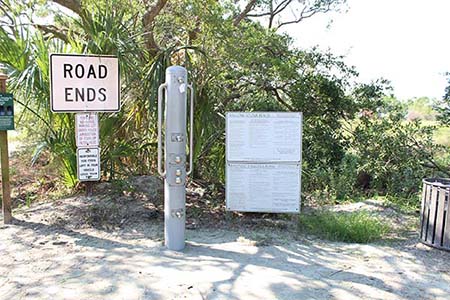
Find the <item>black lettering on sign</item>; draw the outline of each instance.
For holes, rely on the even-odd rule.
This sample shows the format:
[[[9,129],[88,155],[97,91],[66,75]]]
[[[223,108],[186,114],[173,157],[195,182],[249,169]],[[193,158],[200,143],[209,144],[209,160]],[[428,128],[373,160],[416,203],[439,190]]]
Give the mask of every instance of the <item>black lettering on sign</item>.
[[[99,72],[98,76],[99,74],[98,78],[103,79],[107,77],[107,67],[104,65],[99,65]]]
[[[108,70],[106,66],[102,64],[98,65],[98,69],[95,68],[94,65],[90,64],[87,68],[87,70],[86,70],[84,65],[80,64],[76,64],[74,69],[74,66],[68,63],[64,63],[63,66],[63,74],[64,78],[73,78],[74,74],[76,76],[74,77],[81,79],[84,77],[87,79],[98,79],[96,78],[102,79],[106,78],[108,74]]]
[[[95,99],[96,94],[95,89],[91,88],[87,88],[87,101],[90,102],[94,101]]]
[[[65,101],[68,102],[73,102],[73,98],[69,98],[71,95],[71,90],[72,92],[73,88],[65,88]]]
[[[68,78],[67,74],[71,77],[69,78],[73,78],[71,73],[73,68],[74,67],[70,64],[65,64],[63,65],[64,69],[64,78]]]
[[[63,77],[70,79],[76,78],[81,79],[103,79],[107,78],[108,74],[108,70],[106,65],[102,64],[94,64],[84,65],[79,63],[77,64],[63,63]],[[64,90],[66,102],[92,102],[96,100],[103,102],[107,101],[107,92],[106,88],[99,88],[97,89],[89,87],[66,87]]]
[[[75,88],[75,92],[76,98],[75,96],[75,101],[78,102],[80,98],[80,101],[84,102],[84,89]]]
[[[106,89],[104,88],[99,88],[98,91],[96,89],[92,88],[76,88],[69,87],[65,88],[65,101],[68,102],[83,102],[87,101],[88,102],[92,102],[96,100],[103,102],[107,100]]]
[[[84,76],[85,72],[84,66],[80,64],[77,64],[75,67],[75,74],[77,78],[82,78]]]
[[[89,68],[87,76],[87,78],[96,78],[96,76],[93,65],[90,65]]]
[[[99,90],[99,94],[102,96],[99,96],[98,100],[102,102],[106,101],[106,89],[104,88],[100,88]]]

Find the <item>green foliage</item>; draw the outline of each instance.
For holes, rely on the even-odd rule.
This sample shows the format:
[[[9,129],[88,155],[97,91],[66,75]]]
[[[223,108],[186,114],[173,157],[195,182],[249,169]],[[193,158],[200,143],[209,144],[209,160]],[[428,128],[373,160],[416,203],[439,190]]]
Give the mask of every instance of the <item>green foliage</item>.
[[[383,238],[390,230],[390,226],[384,222],[378,217],[374,216],[367,211],[349,212],[339,212],[321,211],[310,215],[302,215],[299,217],[298,226],[300,231],[303,232],[315,235],[328,240],[355,243],[369,243]]]
[[[408,205],[410,199],[414,202],[420,190],[422,177],[444,177],[449,176],[450,172],[448,161],[449,149],[435,143],[437,127],[423,124],[420,120],[409,122],[405,121],[406,107],[393,98],[386,98],[370,110],[361,110],[360,117],[344,122],[346,124],[344,137],[348,145],[341,160],[337,164],[311,167],[306,163],[304,167],[303,188],[314,196],[312,202],[328,204],[370,196],[385,195],[399,199]]]
[[[93,3],[90,11],[80,19],[59,16],[60,23],[71,19],[65,39],[49,38],[41,32],[21,24],[23,16],[11,14],[7,16],[15,23],[10,30],[1,27],[0,34],[5,38],[0,49],[0,60],[9,68],[9,87],[14,93],[18,103],[24,107],[24,114],[19,118],[20,128],[26,128],[31,136],[35,137],[41,149],[43,144],[50,149],[56,159],[60,161],[62,178],[70,186],[76,185],[76,164],[73,114],[52,114],[49,108],[49,54],[69,52],[82,53],[111,54],[118,55],[121,69],[126,75],[121,81],[125,84],[122,90],[124,110],[117,114],[101,114],[101,135],[102,163],[107,166],[105,175],[124,174],[131,172],[147,172],[152,165],[153,158],[148,153],[149,136],[153,132],[148,132],[149,116],[147,112],[149,91],[159,84],[160,80],[151,85],[137,83],[145,79],[146,74],[153,64],[161,63],[158,59],[149,63],[139,44],[143,40],[129,34],[135,23],[124,11],[116,12],[112,6],[107,9],[102,9],[101,5]],[[137,159],[131,165],[140,166],[140,170],[129,166],[130,156]],[[133,101],[136,97],[142,101]]]
[[[69,15],[50,2],[38,0],[26,1],[0,0],[8,9],[0,9],[2,18],[10,25],[0,27],[0,62],[7,66],[10,78],[9,87],[23,107],[24,114],[19,118],[19,128],[26,127],[41,151],[45,145],[60,163],[61,173],[68,185],[76,185],[74,122],[72,114],[51,114],[49,107],[49,53],[85,53],[118,55],[122,73],[122,111],[112,114],[100,114],[101,157],[104,179],[117,179],[132,174],[146,174],[155,172],[156,158],[156,96],[158,87],[164,80],[165,69],[172,64],[185,65],[195,89],[195,125],[192,131],[194,137],[195,177],[218,183],[224,183],[225,165],[225,112],[230,111],[302,111],[305,117],[303,127],[303,192],[339,201],[354,198],[362,194],[389,194],[410,197],[417,192],[422,177],[446,174],[447,170],[435,156],[446,157],[446,150],[435,146],[431,137],[433,129],[417,122],[405,123],[405,112],[395,99],[385,99],[385,94],[389,92],[389,82],[381,80],[365,84],[357,83],[357,71],[343,62],[343,58],[317,49],[296,49],[288,35],[276,32],[277,23],[268,28],[250,18],[243,18],[238,24],[234,18],[242,11],[238,4],[231,1],[194,0],[168,1],[150,24],[144,23],[150,8],[138,0],[126,1],[86,0]],[[325,12],[330,5],[334,8],[345,1],[323,0],[302,2],[316,12]],[[52,21],[54,26],[33,26],[38,15]],[[267,10],[273,2],[256,2],[255,11]]]
[[[349,153],[344,155],[344,156],[337,166],[329,166],[326,168],[320,166],[312,168],[307,165],[304,165],[305,170],[303,172],[302,182],[303,188],[307,193],[312,194],[314,204],[322,205],[327,204],[332,204],[349,200],[353,201],[361,195],[362,191],[357,188],[357,182],[359,163],[358,157],[353,154]]]
[[[52,52],[63,52],[65,48],[57,41],[44,39],[40,32],[27,32],[21,28],[8,33],[4,28],[0,28],[0,33],[4,38],[0,52],[0,62],[5,63],[10,72],[9,88],[15,93],[15,101],[24,108],[18,119],[19,127],[25,127],[31,135],[40,141],[39,145],[46,145],[60,160],[62,173],[67,184],[74,187],[76,180],[76,161],[74,153],[75,146],[73,117],[65,114],[52,114],[49,105],[49,70],[48,55]]]
[[[334,193],[334,197],[338,200],[345,200],[351,198],[355,198],[355,195],[357,195],[356,186],[356,181],[358,177],[358,171],[359,163],[358,158],[354,155],[350,154],[346,154],[343,158],[338,167],[330,171],[330,185],[331,189]]]
[[[435,108],[439,113],[440,114],[436,117],[441,123],[442,125],[446,126],[450,126],[450,73],[446,73],[448,84],[446,88],[445,87],[444,95],[442,100],[436,104]]]
[[[439,166],[434,159],[435,154],[441,148],[433,143],[433,137],[434,127],[424,126],[419,121],[405,122],[404,118],[405,112],[398,105],[386,105],[378,118],[363,116],[354,130],[354,135],[352,143],[353,149],[360,160],[359,169],[370,175],[370,188],[382,193],[407,197],[415,195],[419,191],[421,179],[428,176],[434,176],[445,175],[448,171],[445,166]]]

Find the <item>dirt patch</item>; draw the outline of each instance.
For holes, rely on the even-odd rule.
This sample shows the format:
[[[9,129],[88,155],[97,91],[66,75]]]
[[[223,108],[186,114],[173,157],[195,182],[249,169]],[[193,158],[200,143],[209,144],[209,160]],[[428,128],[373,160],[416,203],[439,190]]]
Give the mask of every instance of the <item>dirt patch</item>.
[[[73,192],[62,183],[60,177],[57,172],[56,162],[52,160],[50,154],[46,151],[39,152],[39,155],[33,155],[35,146],[20,147],[16,143],[12,143],[14,151],[10,153],[10,162],[11,198],[13,208],[29,206],[33,203],[43,201],[60,198]]]
[[[311,237],[299,235],[291,230],[267,226],[244,225],[238,229],[231,223],[229,228],[206,228],[201,226],[186,231],[187,246],[183,252],[168,251],[163,245],[163,223],[160,213],[154,219],[140,213],[151,209],[144,208],[148,200],[136,199],[127,201],[126,195],[107,201],[103,195],[90,198],[82,196],[64,199],[49,203],[43,203],[16,211],[14,224],[0,226],[0,289],[0,299],[241,299],[447,299],[450,292],[450,253],[430,248],[417,242],[417,237],[391,244],[349,244],[325,241]],[[93,206],[105,211],[99,215],[104,217],[83,226],[82,220],[91,220]],[[116,208],[112,208],[108,201],[116,201]],[[127,220],[120,225],[121,217]]]
[[[163,181],[153,176],[137,176],[111,183],[107,182],[95,184],[92,197],[85,197],[83,193],[67,198],[36,204],[29,208],[25,206],[19,209],[18,212],[24,212],[25,216],[32,218],[37,222],[43,222],[72,229],[87,228],[93,228],[101,230],[113,231],[128,227],[139,226],[148,222],[163,222],[164,214]],[[270,214],[226,212],[222,192],[215,189],[204,188],[195,183],[187,188],[186,211],[186,228],[193,230],[203,228],[216,228],[237,230],[243,228],[251,230],[256,228],[265,229],[288,229],[296,231],[296,216],[285,214]]]
[[[380,202],[372,201],[327,208],[344,213],[359,210],[370,210],[395,226],[403,239],[366,245],[331,242],[300,234],[297,230],[297,219],[296,215],[276,214],[234,213],[225,211],[223,189],[199,182],[190,184],[187,193],[187,248],[182,252],[168,251],[163,245],[164,232],[163,225],[163,187],[161,179],[151,176],[141,176],[111,183],[95,184],[93,197],[86,197],[80,193],[72,197],[33,204],[29,207],[22,205],[14,211],[14,224],[0,226],[0,299],[251,299],[446,299],[450,292],[450,254],[419,244],[414,226],[404,224],[417,224],[417,216],[404,215]],[[46,194],[51,189],[42,189],[40,193]]]

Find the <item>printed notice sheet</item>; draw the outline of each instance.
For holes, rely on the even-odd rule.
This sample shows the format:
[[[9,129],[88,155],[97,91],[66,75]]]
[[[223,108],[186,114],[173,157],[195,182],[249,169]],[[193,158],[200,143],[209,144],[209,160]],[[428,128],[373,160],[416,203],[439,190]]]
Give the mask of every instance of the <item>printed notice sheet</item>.
[[[300,162],[301,158],[302,114],[300,113],[276,112],[259,112],[255,113],[233,112],[228,112],[226,119],[226,139],[227,161],[231,162],[236,161],[251,162]]]
[[[77,147],[90,147],[99,145],[99,134],[98,115],[95,113],[79,113],[75,115],[76,125],[75,129],[76,135],[76,143]]]
[[[239,164],[227,163],[226,186],[226,205],[228,210],[236,211],[259,212],[291,212],[298,213],[300,209],[300,195],[301,179],[300,175],[301,169],[299,164],[249,164],[237,163]]]
[[[96,181],[100,180],[100,148],[77,148],[77,157],[78,179],[81,181]]]

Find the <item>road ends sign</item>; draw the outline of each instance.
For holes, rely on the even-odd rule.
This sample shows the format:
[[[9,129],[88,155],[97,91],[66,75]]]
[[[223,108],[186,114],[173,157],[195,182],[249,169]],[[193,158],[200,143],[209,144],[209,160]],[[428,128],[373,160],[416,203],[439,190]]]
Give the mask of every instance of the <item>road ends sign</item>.
[[[67,54],[50,54],[50,94],[51,110],[56,113],[79,112],[116,112],[120,110],[120,74],[118,58],[113,56],[89,55]]]

